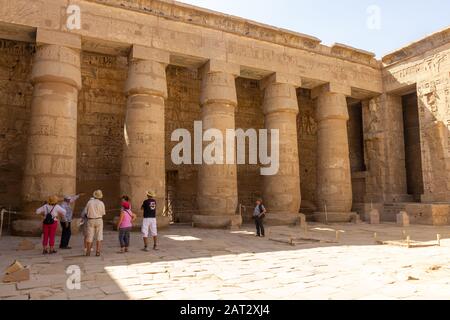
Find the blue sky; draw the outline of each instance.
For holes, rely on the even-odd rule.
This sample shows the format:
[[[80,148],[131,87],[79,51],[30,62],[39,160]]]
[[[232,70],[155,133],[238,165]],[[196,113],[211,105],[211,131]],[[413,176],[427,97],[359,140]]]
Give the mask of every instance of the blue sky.
[[[373,52],[379,57],[441,29],[450,26],[450,0],[309,0],[180,0],[183,2],[261,22],[272,25],[315,36],[322,40],[323,44],[329,45],[338,42]],[[368,25],[375,26],[370,29]]]

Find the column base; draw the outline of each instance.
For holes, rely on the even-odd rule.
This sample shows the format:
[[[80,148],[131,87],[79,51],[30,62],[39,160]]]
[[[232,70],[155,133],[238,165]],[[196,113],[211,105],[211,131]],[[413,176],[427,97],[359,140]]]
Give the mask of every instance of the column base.
[[[221,229],[237,227],[240,227],[243,222],[242,216],[238,215],[217,216],[195,215],[192,218],[193,226],[198,228]]]
[[[24,219],[22,220],[16,220],[12,222],[11,228],[13,236],[30,237],[42,237],[42,220],[31,219],[29,220]],[[81,218],[73,218],[71,225],[71,235],[78,235],[80,232],[80,226]],[[58,220],[58,226],[56,236],[61,236],[62,229]]]
[[[158,217],[157,218],[157,226],[158,230],[160,229],[164,229],[170,226],[170,218],[166,216],[160,216]],[[141,232],[143,217],[139,217],[133,222],[132,231],[133,232]],[[112,221],[113,229],[117,231],[117,224],[119,219],[120,218],[116,216]]]
[[[314,220],[314,221],[322,223],[347,223],[352,221],[352,217],[354,217],[356,213],[352,212],[327,212],[329,213],[321,212],[316,212],[313,214]]]
[[[30,237],[41,237],[42,233],[42,220],[34,219],[18,219],[20,220],[16,220],[12,221],[11,226],[11,233],[13,236]]]
[[[300,219],[301,215],[299,214],[287,214],[267,213],[265,220],[264,218],[264,223],[269,226],[281,226],[296,225],[300,224]]]

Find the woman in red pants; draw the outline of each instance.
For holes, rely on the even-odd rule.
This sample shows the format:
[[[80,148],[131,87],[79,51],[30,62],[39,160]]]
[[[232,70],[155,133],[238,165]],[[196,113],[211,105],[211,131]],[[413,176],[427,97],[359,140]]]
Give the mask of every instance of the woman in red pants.
[[[62,207],[58,205],[59,200],[57,196],[51,196],[45,205],[36,210],[36,214],[44,216],[43,225],[43,254],[53,254],[57,251],[54,249],[56,232],[58,224],[58,217],[63,218],[65,217],[66,211]]]

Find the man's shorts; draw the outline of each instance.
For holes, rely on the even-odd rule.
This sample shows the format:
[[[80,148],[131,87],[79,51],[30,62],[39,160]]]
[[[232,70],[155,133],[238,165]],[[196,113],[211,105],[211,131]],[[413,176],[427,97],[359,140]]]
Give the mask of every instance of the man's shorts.
[[[156,218],[145,218],[144,217],[141,231],[144,238],[148,238],[149,234],[149,230],[152,237],[158,236],[157,235],[157,223]]]
[[[103,241],[103,220],[101,219],[89,219],[87,225],[87,237],[86,235],[87,242],[93,242],[94,238],[98,241]]]

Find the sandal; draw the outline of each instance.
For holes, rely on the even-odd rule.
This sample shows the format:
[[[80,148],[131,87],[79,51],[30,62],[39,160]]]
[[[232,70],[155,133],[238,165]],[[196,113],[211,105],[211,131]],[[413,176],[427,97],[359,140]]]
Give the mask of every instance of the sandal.
[[[53,250],[48,253],[50,254],[55,254],[58,252],[55,250]]]
[[[101,255],[101,253],[100,252],[96,252],[96,257],[100,257]]]
[[[49,253],[47,249],[43,249],[43,255],[45,255]]]

